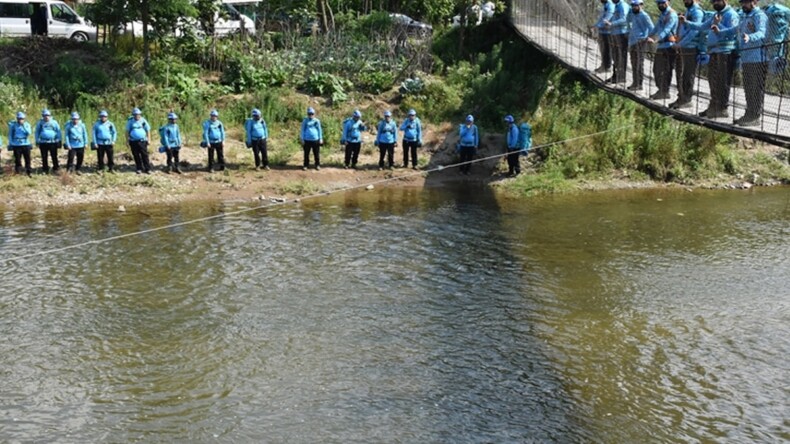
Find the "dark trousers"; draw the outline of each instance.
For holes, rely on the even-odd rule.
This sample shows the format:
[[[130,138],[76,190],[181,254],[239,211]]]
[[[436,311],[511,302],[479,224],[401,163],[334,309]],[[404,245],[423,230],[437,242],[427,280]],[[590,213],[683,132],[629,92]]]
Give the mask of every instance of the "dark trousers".
[[[345,148],[345,153],[344,164],[347,168],[349,166],[356,167],[361,148],[361,142],[347,142]]]
[[[382,168],[385,166],[384,160],[386,155],[387,160],[387,164],[390,168],[394,166],[394,143],[383,143],[379,142],[379,167]]]
[[[767,67],[767,63],[763,62],[755,63],[742,63],[742,70],[746,102],[747,103],[745,117],[750,118],[756,118],[762,115]]]
[[[267,139],[259,139],[257,140],[252,140],[251,143],[254,156],[255,166],[257,167],[262,166],[266,168],[269,164],[267,146]]]
[[[211,170],[214,164],[214,156],[216,151],[217,162],[219,171],[223,171],[225,169],[224,150],[224,145],[221,141],[217,143],[210,143],[208,149],[208,169]]]
[[[418,161],[417,155],[418,141],[407,141],[403,140],[403,164],[404,168],[408,166],[410,154],[411,158],[412,166],[416,168]]]
[[[76,156],[76,169],[78,172],[81,168],[83,163],[85,148],[73,148],[68,150],[67,164],[67,168],[70,170],[75,167],[74,162]]]
[[[657,50],[654,61],[653,72],[657,87],[659,93],[668,93],[671,81],[673,69],[674,69],[677,52],[675,48],[663,48]]]
[[[693,92],[695,77],[697,69],[697,50],[693,48],[680,48],[676,65],[676,80],[679,93],[678,98],[678,103],[687,103],[691,101]]]
[[[476,153],[476,148],[474,147],[460,146],[460,162],[463,164],[459,167],[461,172],[469,172],[471,168],[471,163],[466,163],[472,161]]]
[[[626,78],[626,69],[628,53],[628,49],[627,34],[618,34],[616,35],[610,35],[610,47],[612,55],[614,71],[613,78],[615,82],[620,83],[624,82]]]
[[[150,164],[148,150],[148,141],[131,141],[129,142],[137,171],[141,171],[150,172]]]
[[[320,166],[320,142],[316,140],[317,141],[304,141],[303,150],[304,157],[303,160],[303,166],[308,168],[310,153],[312,152],[314,158],[315,166]]]
[[[710,57],[708,76],[709,86],[711,94],[711,98],[709,110],[716,111],[723,111],[727,109],[729,101],[729,96],[732,83],[735,59],[732,53],[712,53]]]
[[[603,35],[599,34],[598,39],[599,50],[601,55],[601,67],[607,69],[607,70],[611,67],[612,63],[610,41],[608,34]]]
[[[166,149],[167,165],[169,167],[173,166],[177,169],[180,161],[179,156],[180,147],[175,147]]]
[[[48,161],[51,157],[52,163],[52,167],[53,171],[59,170],[58,153],[59,143],[41,143],[39,146],[42,162],[42,168],[45,173],[49,172],[49,165]]]
[[[29,176],[32,172],[31,167],[31,145],[25,146],[17,146],[13,147],[13,151],[15,163],[15,172],[19,175],[22,171],[22,161],[24,158],[25,171]]]
[[[641,42],[629,47],[629,51],[631,62],[633,77],[633,85],[642,87],[644,75],[644,59],[647,46],[647,42]]]
[[[105,165],[105,156],[106,158],[106,163],[108,170],[112,172],[114,169],[114,145],[97,145],[97,155],[98,159],[97,168],[99,170],[103,170]]]
[[[509,174],[514,174],[512,173],[519,174],[520,172],[520,161],[519,163],[521,151],[519,149],[514,151],[508,151],[507,158],[508,168]]]

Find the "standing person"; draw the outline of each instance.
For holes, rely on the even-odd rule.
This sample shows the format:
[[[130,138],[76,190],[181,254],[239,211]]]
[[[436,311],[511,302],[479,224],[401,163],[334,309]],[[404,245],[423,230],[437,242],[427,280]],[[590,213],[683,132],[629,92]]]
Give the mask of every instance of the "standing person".
[[[108,112],[105,110],[101,110],[98,116],[98,120],[94,124],[92,129],[93,137],[92,148],[96,149],[98,158],[97,167],[97,172],[103,172],[105,164],[105,157],[109,173],[114,173],[114,145],[117,140],[117,131],[115,126],[112,122],[108,120]]]
[[[613,76],[608,79],[605,83],[624,83],[626,80],[626,70],[628,51],[628,25],[627,18],[628,14],[627,7],[624,0],[613,0],[614,8],[612,16],[610,20],[606,20],[603,22],[610,34],[610,48],[612,55],[614,70]]]
[[[692,23],[698,25],[702,23],[704,13],[696,0],[684,0],[684,5],[687,11],[681,16],[679,16],[679,23],[678,31],[679,37],[678,48],[678,56],[676,66],[676,74],[678,93],[678,97],[676,101],[671,103],[669,107],[673,109],[679,109],[687,107],[691,105],[695,76],[697,69],[697,56],[701,38],[700,31],[692,28],[687,24]]]
[[[478,127],[474,123],[474,118],[471,114],[466,117],[465,123],[460,126],[459,133],[459,143],[460,161],[462,164],[460,167],[460,173],[469,175],[471,168],[471,162],[475,155],[479,145],[479,134]]]
[[[58,122],[51,115],[48,109],[42,111],[42,117],[37,123],[35,129],[35,141],[39,148],[42,160],[42,172],[46,174],[50,171],[48,161],[50,157],[52,161],[52,171],[56,173],[59,169],[58,154],[58,150],[61,145],[62,136],[61,129]]]
[[[609,32],[605,22],[610,20],[614,11],[614,5],[611,0],[600,0],[601,6],[601,10],[597,21],[593,27],[597,30],[599,50],[601,55],[601,65],[595,69],[595,73],[603,73],[609,70],[612,64]]]
[[[709,107],[700,113],[700,117],[711,118],[725,118],[729,116],[728,112],[729,96],[732,83],[735,60],[734,52],[736,45],[739,18],[737,13],[727,4],[726,0],[712,0],[713,7],[716,12],[708,19],[699,24],[695,24],[682,18],[680,23],[686,23],[689,28],[697,30],[708,30],[707,35],[706,48],[711,60],[708,64],[708,79],[711,96]]]
[[[361,149],[362,137],[362,132],[367,130],[367,128],[362,120],[362,113],[358,110],[354,110],[352,117],[344,122],[341,137],[341,145],[345,145],[345,151],[344,166],[346,169],[350,167],[356,169],[359,154]]]
[[[677,53],[676,43],[677,37],[678,16],[676,12],[671,8],[669,0],[656,0],[657,5],[660,13],[655,25],[650,32],[651,37],[647,38],[649,43],[657,43],[657,49],[653,66],[653,72],[658,91],[649,97],[654,100],[663,100],[669,98],[669,89]]]
[[[508,176],[512,176],[520,174],[520,158],[521,150],[518,143],[519,141],[519,128],[515,123],[512,115],[508,115],[503,119],[506,123],[507,127],[506,141],[507,145],[507,152]]]
[[[379,170],[383,170],[385,165],[384,160],[386,155],[388,168],[391,169],[394,167],[394,148],[397,142],[397,134],[398,128],[396,122],[392,120],[392,113],[388,110],[383,113],[383,120],[381,120],[377,126],[377,135],[375,143],[379,149]]]
[[[422,128],[420,119],[416,115],[416,111],[410,108],[407,119],[402,124],[400,128],[403,133],[403,138],[402,142],[404,154],[403,168],[408,168],[409,156],[411,153],[412,168],[416,170],[418,162],[417,155],[417,149],[422,146]]]
[[[127,120],[126,129],[127,139],[134,158],[136,170],[136,174],[144,173],[149,175],[151,167],[149,159],[148,146],[150,139],[150,133],[151,129],[146,119],[142,117],[141,109],[135,107],[132,112],[132,116]]]
[[[631,13],[628,17],[630,28],[628,40],[629,50],[633,74],[633,82],[627,89],[633,91],[642,89],[644,74],[644,58],[648,48],[647,38],[653,26],[651,18],[642,8],[643,0],[631,0]]]
[[[766,53],[767,60],[773,64],[775,63],[779,69],[773,70],[776,72],[783,70],[786,66],[786,59],[788,51],[788,42],[786,41],[788,36],[788,29],[790,26],[790,8],[775,1],[768,6],[763,10],[767,17],[767,33],[765,41],[769,45],[766,49]]]
[[[167,124],[160,128],[160,141],[165,150],[167,161],[166,172],[174,172],[181,175],[179,154],[182,146],[182,141],[180,133],[180,128],[176,122],[178,118],[177,114],[173,112],[169,112],[167,116],[168,120]]]
[[[315,111],[311,106],[307,110],[307,116],[303,121],[301,126],[300,139],[303,146],[304,158],[302,170],[307,170],[309,163],[309,157],[312,150],[314,158],[316,170],[320,170],[320,146],[323,145],[323,134],[320,120],[315,117]]]
[[[67,171],[71,173],[75,172],[75,168],[74,161],[76,156],[76,174],[81,175],[80,171],[83,163],[85,148],[88,142],[88,136],[87,129],[81,120],[78,112],[71,112],[71,121],[66,124],[64,130],[65,135],[64,140],[64,147],[68,150],[67,167]]]
[[[262,117],[260,110],[256,108],[252,110],[251,117],[246,120],[245,124],[246,142],[246,146],[253,150],[255,166],[256,169],[260,169],[269,170],[269,164],[267,147],[268,129],[265,121]]]
[[[26,115],[22,112],[17,112],[16,117],[16,121],[11,121],[8,123],[9,133],[9,137],[8,149],[13,151],[15,162],[15,174],[21,174],[22,170],[22,161],[24,158],[25,168],[25,173],[30,177],[32,173],[31,166],[31,144],[29,137],[33,132],[30,125],[26,120]]]
[[[767,16],[757,5],[757,0],[740,0],[742,11],[741,20],[739,24],[739,38],[741,65],[746,102],[746,110],[744,115],[735,121],[735,125],[746,126],[757,126],[763,111],[765,84],[768,65],[766,55],[765,41],[767,22]]]
[[[218,111],[215,109],[210,112],[210,116],[208,120],[204,121],[203,126],[203,140],[202,145],[208,148],[208,164],[207,171],[212,173],[214,162],[214,153],[216,152],[217,157],[218,171],[224,171],[225,167],[224,152],[225,130],[223,123],[218,119],[219,115]]]

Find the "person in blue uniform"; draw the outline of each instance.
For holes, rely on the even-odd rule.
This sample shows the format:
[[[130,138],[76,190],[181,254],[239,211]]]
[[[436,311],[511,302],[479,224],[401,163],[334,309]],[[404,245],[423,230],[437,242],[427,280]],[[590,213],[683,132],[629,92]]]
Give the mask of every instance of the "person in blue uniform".
[[[664,100],[669,98],[669,89],[676,60],[677,52],[677,36],[678,16],[676,12],[671,8],[669,0],[656,0],[657,6],[660,12],[654,27],[650,32],[651,37],[648,38],[648,42],[657,44],[653,67],[653,73],[657,88],[657,91],[650,98],[654,100]]]
[[[422,146],[422,127],[421,120],[417,117],[415,109],[410,109],[407,117],[401,125],[400,129],[403,133],[403,138],[402,143],[404,154],[403,168],[407,168],[409,163],[409,157],[411,157],[412,168],[416,170],[418,167],[417,149]]]
[[[61,129],[58,122],[52,116],[48,109],[44,109],[41,113],[42,117],[37,123],[35,129],[35,139],[40,151],[42,162],[42,172],[46,174],[50,172],[49,163],[50,157],[52,162],[52,171],[55,172],[59,171],[58,151],[62,143],[62,136]]]
[[[105,165],[105,158],[108,172],[114,173],[114,146],[117,140],[117,130],[113,122],[109,121],[109,113],[105,110],[101,110],[98,116],[98,120],[94,124],[92,129],[93,137],[92,148],[97,149],[97,172],[103,172]]]
[[[594,26],[597,31],[599,50],[601,57],[601,65],[595,69],[595,73],[602,73],[608,71],[611,67],[612,62],[611,55],[609,32],[605,22],[611,20],[614,9],[614,5],[611,0],[600,0],[601,6],[600,14]]]
[[[85,149],[88,143],[88,133],[86,128],[80,117],[78,112],[71,112],[71,120],[64,126],[64,147],[68,150],[67,165],[67,172],[72,173],[81,174],[81,169],[84,159]],[[76,159],[76,169],[75,166],[75,157]]]
[[[641,90],[643,86],[644,70],[644,61],[645,55],[648,51],[649,45],[647,41],[650,31],[654,27],[650,16],[643,9],[643,0],[631,0],[631,12],[628,17],[630,28],[628,40],[633,76],[633,83],[626,88],[633,91]]]
[[[520,159],[521,151],[518,144],[519,138],[519,129],[514,120],[513,115],[507,115],[504,119],[507,126],[506,135],[507,153],[508,175],[512,176],[520,174]]]
[[[212,173],[214,164],[214,155],[216,151],[218,171],[224,171],[225,167],[224,151],[225,131],[224,125],[219,119],[219,114],[217,110],[211,110],[209,119],[203,122],[203,140],[201,146],[208,149],[208,162],[207,171]]]
[[[300,142],[302,143],[304,156],[303,163],[303,170],[308,170],[310,154],[312,152],[314,159],[316,170],[320,170],[320,148],[323,143],[323,133],[320,120],[315,117],[316,112],[311,106],[307,110],[307,117],[303,119],[300,134]]]
[[[746,103],[745,115],[735,120],[735,124],[742,126],[754,126],[759,125],[763,110],[765,86],[768,67],[768,60],[765,45],[765,41],[768,20],[766,15],[757,5],[757,0],[741,0],[742,11],[739,24],[739,41],[742,74]]]
[[[468,175],[471,170],[471,163],[476,153],[479,146],[479,132],[478,128],[474,123],[474,118],[472,115],[468,115],[465,120],[464,124],[460,125],[459,132],[459,139],[458,148],[460,156],[460,173]]]
[[[268,129],[265,121],[262,117],[260,110],[256,108],[251,111],[251,117],[245,121],[246,146],[253,150],[255,166],[256,169],[260,169],[269,170],[269,164],[267,147]]]
[[[673,109],[679,109],[691,106],[695,76],[697,71],[697,58],[701,41],[701,31],[690,27],[689,22],[696,25],[701,24],[704,14],[702,8],[698,5],[696,0],[684,0],[685,12],[681,21],[679,16],[678,32],[679,36],[678,47],[678,53],[676,67],[676,79],[678,91],[678,98],[668,106]]]
[[[174,172],[181,175],[180,165],[179,167],[180,160],[179,156],[182,142],[179,125],[177,123],[178,115],[174,112],[169,112],[167,116],[168,122],[160,130],[160,141],[165,150],[167,161],[166,172]]]
[[[343,125],[340,143],[345,146],[344,167],[356,169],[357,164],[362,142],[362,133],[368,129],[362,119],[362,115],[359,110],[355,110],[350,118],[345,121]]]
[[[379,147],[379,170],[383,170],[385,166],[385,156],[387,160],[387,167],[391,170],[394,166],[394,148],[397,142],[397,134],[398,128],[397,124],[392,118],[392,113],[388,110],[383,113],[383,118],[377,126],[377,136],[374,144]]]
[[[624,83],[626,80],[626,71],[628,51],[628,23],[627,19],[628,13],[628,7],[625,0],[613,0],[614,10],[610,20],[605,20],[604,24],[609,33],[610,43],[610,47],[612,55],[614,70],[613,76],[606,80],[607,83]]]
[[[33,133],[31,126],[26,120],[26,113],[19,111],[16,115],[16,120],[8,122],[9,133],[8,150],[13,151],[15,164],[15,174],[21,174],[22,170],[22,160],[24,160],[25,172],[30,177],[32,173],[31,166],[31,150],[32,146],[30,141],[30,137]]]
[[[149,158],[148,147],[151,129],[149,124],[142,114],[139,108],[132,109],[132,116],[127,119],[126,128],[127,139],[134,159],[136,170],[136,175],[141,173],[150,174],[151,167]]]

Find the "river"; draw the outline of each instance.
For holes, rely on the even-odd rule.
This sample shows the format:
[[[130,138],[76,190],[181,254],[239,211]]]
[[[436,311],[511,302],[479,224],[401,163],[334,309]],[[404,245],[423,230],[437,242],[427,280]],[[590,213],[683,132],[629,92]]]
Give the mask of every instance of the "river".
[[[501,197],[484,188],[471,186],[439,189],[399,188],[349,192],[18,260],[18,256],[244,208],[253,204],[188,204],[116,211],[114,207],[18,210],[0,207],[0,249],[4,270],[0,289],[0,442],[546,442],[773,442],[790,440],[790,189],[781,188],[746,191],[646,191],[608,192],[518,200]]]

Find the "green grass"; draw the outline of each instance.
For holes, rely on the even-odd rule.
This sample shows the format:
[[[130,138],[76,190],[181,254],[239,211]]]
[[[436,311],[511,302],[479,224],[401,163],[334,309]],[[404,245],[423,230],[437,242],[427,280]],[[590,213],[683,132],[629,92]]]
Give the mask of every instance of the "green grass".
[[[290,181],[280,184],[277,188],[278,192],[282,194],[287,194],[300,196],[311,195],[321,192],[322,188],[312,181],[305,179],[301,179],[299,180]]]

